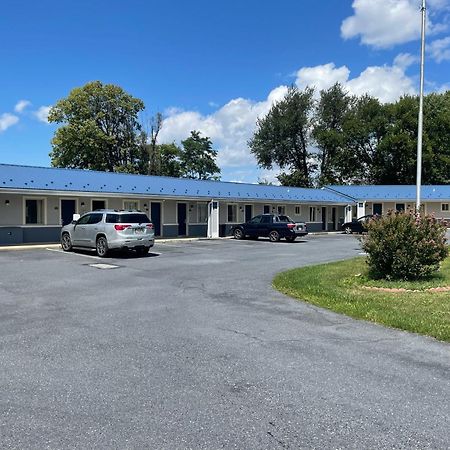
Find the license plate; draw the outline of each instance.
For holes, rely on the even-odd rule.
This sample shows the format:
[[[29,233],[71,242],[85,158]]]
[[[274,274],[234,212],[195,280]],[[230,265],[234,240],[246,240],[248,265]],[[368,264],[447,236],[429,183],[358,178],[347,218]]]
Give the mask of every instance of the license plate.
[[[146,229],[142,228],[136,228],[135,231],[136,234],[140,234],[144,233],[144,230]]]

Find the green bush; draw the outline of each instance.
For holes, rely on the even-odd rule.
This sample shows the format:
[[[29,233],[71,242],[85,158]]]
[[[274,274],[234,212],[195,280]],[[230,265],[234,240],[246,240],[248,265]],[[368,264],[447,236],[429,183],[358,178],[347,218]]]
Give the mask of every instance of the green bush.
[[[367,261],[370,277],[377,279],[384,278],[388,280],[414,280],[430,276],[439,269],[441,261],[445,259],[448,254],[448,248],[446,244],[446,227],[444,223],[439,223],[433,216],[417,214],[413,211],[401,212],[389,211],[386,216],[373,219],[367,224],[367,234],[362,237],[362,248],[368,254]]]

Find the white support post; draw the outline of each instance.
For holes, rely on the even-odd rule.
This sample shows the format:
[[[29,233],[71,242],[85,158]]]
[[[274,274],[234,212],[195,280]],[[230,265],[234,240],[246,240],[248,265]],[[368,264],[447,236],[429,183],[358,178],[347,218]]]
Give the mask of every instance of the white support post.
[[[210,239],[219,238],[219,202],[214,200],[210,200],[212,201],[208,205],[208,226],[207,237]]]
[[[365,201],[363,202],[358,202],[357,207],[357,219],[366,215],[366,203]]]
[[[345,218],[344,222],[351,222],[352,220],[352,213],[353,209],[352,205],[347,205],[345,209]]]

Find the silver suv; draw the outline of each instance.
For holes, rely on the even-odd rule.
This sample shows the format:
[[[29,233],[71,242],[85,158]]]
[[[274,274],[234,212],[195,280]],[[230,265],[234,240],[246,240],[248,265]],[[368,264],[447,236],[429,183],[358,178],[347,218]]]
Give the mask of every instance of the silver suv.
[[[73,247],[78,247],[91,248],[96,249],[97,256],[104,257],[107,255],[109,250],[116,249],[135,249],[139,255],[145,255],[154,244],[154,227],[150,220],[146,214],[138,211],[106,210],[96,210],[85,214],[78,219],[63,227],[61,231],[61,246],[64,251],[71,251]]]

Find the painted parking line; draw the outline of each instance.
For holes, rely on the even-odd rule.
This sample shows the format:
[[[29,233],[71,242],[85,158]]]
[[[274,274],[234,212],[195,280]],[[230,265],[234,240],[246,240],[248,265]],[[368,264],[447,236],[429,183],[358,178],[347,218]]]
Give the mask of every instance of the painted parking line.
[[[98,256],[72,252],[64,252],[63,250],[57,249],[46,248],[46,250],[53,252],[60,253],[67,255],[78,256],[99,260],[100,260],[104,259],[99,257]]]

